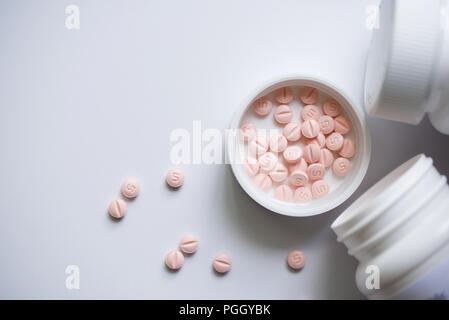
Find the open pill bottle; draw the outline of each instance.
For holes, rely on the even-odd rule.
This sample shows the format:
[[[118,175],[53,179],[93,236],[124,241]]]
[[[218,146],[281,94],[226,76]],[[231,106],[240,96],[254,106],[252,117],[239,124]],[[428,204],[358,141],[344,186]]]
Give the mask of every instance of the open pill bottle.
[[[439,174],[433,165],[432,159],[421,154],[407,161],[378,182],[343,212],[335,221],[331,227],[337,235],[337,240],[344,243],[348,249],[348,253],[360,261],[356,273],[356,282],[359,289],[368,299],[449,299],[449,188],[446,177]]]
[[[339,89],[329,81],[316,77],[304,75],[292,75],[287,77],[277,79],[263,85],[245,100],[239,108],[233,118],[227,141],[228,160],[231,164],[232,171],[243,189],[257,202],[271,211],[286,215],[300,217],[316,215],[326,212],[336,207],[350,197],[360,184],[364,177],[368,167],[371,151],[371,142],[368,128],[362,107],[354,103]],[[320,90],[319,99],[316,104],[321,105],[329,98],[335,99],[342,106],[342,111],[350,121],[352,127],[348,137],[353,140],[356,146],[355,154],[351,159],[351,171],[344,177],[336,177],[331,170],[327,171],[324,177],[330,187],[329,193],[324,197],[304,203],[279,201],[269,192],[265,192],[255,185],[253,178],[247,174],[242,164],[248,153],[247,146],[236,134],[243,123],[257,123],[257,127],[267,131],[273,130],[282,133],[282,127],[273,119],[273,111],[269,116],[261,117],[253,112],[253,103],[262,97],[268,97],[274,102],[273,93],[278,88],[291,87],[294,91],[294,100],[289,104],[292,108],[294,121],[299,121],[301,107],[298,97],[300,88],[311,87]]]
[[[380,6],[378,24],[373,31],[372,41],[367,62],[365,85],[365,109],[371,116],[417,125],[427,113],[431,122],[437,130],[444,134],[449,134],[449,0],[383,0]]]

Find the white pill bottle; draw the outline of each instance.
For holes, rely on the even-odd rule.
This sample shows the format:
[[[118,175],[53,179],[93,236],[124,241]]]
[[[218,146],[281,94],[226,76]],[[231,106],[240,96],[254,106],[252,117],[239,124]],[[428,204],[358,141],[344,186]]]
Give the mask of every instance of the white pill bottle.
[[[373,116],[417,125],[427,113],[434,128],[444,134],[449,134],[449,0],[384,0],[380,3],[378,24],[374,26],[372,41],[367,64],[365,87],[365,106],[368,113]]]
[[[358,288],[368,299],[449,299],[449,187],[446,179],[434,168],[432,159],[419,154],[396,169],[372,187],[341,214],[331,226],[337,236],[337,241],[345,243],[349,254],[355,257],[359,262],[355,277]],[[435,128],[443,134],[449,134],[449,0],[382,0],[379,10],[379,23],[374,30],[372,42],[367,64],[365,87],[365,107],[367,112],[373,116],[417,125],[426,114]]]

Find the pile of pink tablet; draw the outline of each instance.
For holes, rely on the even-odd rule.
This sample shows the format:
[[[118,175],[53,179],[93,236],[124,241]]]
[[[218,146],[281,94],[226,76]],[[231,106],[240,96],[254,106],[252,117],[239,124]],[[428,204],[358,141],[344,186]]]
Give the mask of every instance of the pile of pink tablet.
[[[352,139],[346,136],[351,131],[351,122],[344,113],[340,104],[334,98],[329,98],[323,102],[321,107],[318,103],[320,93],[318,89],[310,87],[300,87],[299,92],[299,100],[301,104],[300,116],[295,120],[293,109],[289,105],[295,98],[294,90],[290,87],[285,87],[275,90],[272,96],[278,105],[274,109],[274,120],[282,129],[282,133],[273,134],[268,137],[264,135],[258,135],[258,128],[252,123],[244,122],[239,131],[241,140],[248,144],[249,156],[245,159],[243,164],[246,171],[253,179],[254,183],[263,191],[268,192],[274,188],[274,197],[279,200],[290,202],[306,202],[323,197],[329,193],[331,186],[323,179],[327,170],[331,169],[334,175],[341,177],[347,176],[351,168],[350,159],[355,155],[355,144]],[[252,108],[258,117],[266,117],[272,112],[273,102],[267,95],[253,102]]]

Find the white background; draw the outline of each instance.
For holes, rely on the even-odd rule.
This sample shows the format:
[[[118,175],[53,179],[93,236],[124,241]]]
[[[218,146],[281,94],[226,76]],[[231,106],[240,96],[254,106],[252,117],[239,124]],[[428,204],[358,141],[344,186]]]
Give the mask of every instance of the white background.
[[[418,127],[369,118],[373,144],[372,160],[366,178],[356,193],[341,206],[326,214],[309,218],[291,218],[272,214],[252,201],[242,190],[226,165],[185,165],[186,184],[176,193],[165,187],[164,175],[171,168],[169,132],[177,128],[192,129],[192,120],[201,120],[203,128],[227,128],[236,109],[247,95],[271,79],[293,73],[309,73],[332,80],[355,101],[362,103],[365,61],[371,34],[365,26],[367,5],[376,4],[376,0],[252,1],[231,0],[111,1],[15,1],[0,0],[0,7],[0,232],[0,298],[275,298],[363,298],[353,283],[357,262],[348,255],[329,227],[333,220],[366,189],[402,162],[421,152],[433,157],[437,168],[445,174],[449,173],[448,137],[433,130],[427,119]],[[129,205],[128,215],[118,223],[109,218],[106,209],[109,201],[119,196],[120,184],[125,177],[136,177],[142,184],[141,195]],[[186,259],[184,267],[177,273],[169,272],[164,265],[165,253],[176,248],[180,237],[191,232],[200,238],[200,251]],[[212,258],[223,251],[231,255],[234,267],[225,277],[214,274],[211,265]],[[286,256],[291,249],[303,250],[307,257],[307,266],[298,274],[286,267]],[[65,29],[65,6],[77,4],[81,12],[81,30]],[[67,290],[65,268],[73,263],[81,268],[81,290]]]

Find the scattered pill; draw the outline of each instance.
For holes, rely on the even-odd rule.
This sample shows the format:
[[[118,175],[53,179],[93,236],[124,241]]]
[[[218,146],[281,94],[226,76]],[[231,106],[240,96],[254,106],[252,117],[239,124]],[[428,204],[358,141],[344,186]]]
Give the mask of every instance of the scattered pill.
[[[183,254],[179,251],[177,250],[173,250],[168,253],[165,260],[167,267],[173,270],[177,270],[181,268],[182,267],[184,262],[184,258]]]
[[[313,181],[322,179],[324,176],[326,171],[325,166],[319,163],[314,163],[310,165],[309,164],[307,171],[308,174],[311,181],[312,180]]]
[[[293,114],[293,112],[291,108],[287,105],[279,105],[275,110],[274,117],[277,122],[281,124],[286,124],[290,122],[292,118]]]
[[[113,217],[117,219],[121,218],[125,216],[127,211],[127,206],[126,202],[120,199],[116,199],[116,200],[111,201],[108,208],[109,214]]]
[[[277,102],[281,104],[286,104],[290,103],[293,99],[294,95],[293,91],[291,87],[282,87],[284,88],[280,88],[274,91],[274,96]]]
[[[287,202],[291,202],[293,199],[293,190],[287,185],[279,185],[274,191],[274,197],[279,200]]]
[[[255,155],[260,155],[266,153],[268,149],[269,145],[266,138],[263,136],[256,136],[249,144],[249,148],[251,153]]]
[[[178,168],[173,169],[169,170],[166,176],[166,181],[169,186],[173,188],[178,188],[182,186],[184,182],[184,174],[182,170]]]
[[[239,131],[239,135],[241,140],[245,142],[248,142],[255,138],[256,134],[256,128],[253,124],[249,123],[243,123]]]
[[[296,187],[305,186],[308,182],[309,181],[308,176],[306,173],[307,172],[299,171],[300,170],[292,172],[292,173],[289,178],[289,181],[291,185]]]
[[[303,203],[308,202],[312,200],[312,194],[310,188],[304,187],[300,187],[296,189],[294,193],[294,199],[296,202]]]
[[[288,146],[288,142],[286,138],[283,135],[277,134],[270,136],[270,150],[277,153],[283,152],[287,147]]]
[[[308,163],[314,163],[319,161],[320,159],[321,154],[320,150],[321,150],[319,146],[315,144],[309,144],[304,148],[303,155],[304,160]]]
[[[288,265],[293,269],[298,270],[304,267],[306,260],[304,253],[300,252],[302,251],[294,250],[289,253],[287,259]]]
[[[343,144],[344,139],[342,135],[339,133],[333,132],[335,133],[330,134],[326,139],[326,146],[329,150],[334,151],[336,151],[340,150]]]
[[[335,125],[335,129],[334,127],[335,132],[339,133],[343,135],[349,132],[351,128],[351,123],[349,119],[343,116],[339,116],[334,119]]]
[[[334,160],[334,158],[333,154],[330,150],[326,148],[322,148],[320,151],[320,158],[319,162],[327,168],[329,168],[332,164]]]
[[[214,259],[213,264],[213,268],[219,273],[224,273],[228,272],[231,268],[232,264],[232,261],[230,257],[226,254],[218,254]]]
[[[271,112],[272,108],[272,102],[266,97],[261,97],[253,103],[253,108],[254,112],[260,116],[265,116],[269,114]]]
[[[329,134],[334,131],[334,119],[331,117],[327,115],[324,115],[323,117],[322,115],[318,121],[320,125],[321,132],[324,134]]]
[[[315,120],[311,119],[304,121],[301,127],[301,131],[303,136],[310,139],[317,137],[320,132],[320,127],[319,123]]]
[[[351,168],[351,163],[348,159],[341,157],[334,160],[332,167],[334,174],[341,177],[346,176],[349,172]]]
[[[283,153],[284,160],[289,163],[294,163],[298,162],[301,156],[302,152],[301,148],[297,146],[290,146],[285,149]]]
[[[355,152],[355,145],[353,141],[351,139],[345,138],[343,142],[343,145],[339,152],[340,155],[345,158],[351,158],[354,156]]]
[[[199,243],[197,238],[193,235],[185,235],[181,240],[179,245],[182,252],[187,254],[191,254],[197,251]]]
[[[311,189],[313,198],[319,198],[323,197],[328,194],[329,190],[329,185],[326,181],[322,180],[318,180],[313,183]]]
[[[297,123],[291,122],[286,125],[283,130],[283,134],[286,138],[289,141],[293,142],[298,141],[301,137],[301,126]]]
[[[340,114],[342,110],[341,106],[335,99],[331,98],[332,99],[328,99],[323,105],[323,112],[327,115],[332,117],[336,117]]]
[[[243,165],[245,170],[248,174],[251,177],[256,175],[259,171],[259,163],[257,159],[251,157],[244,159]]]
[[[304,87],[300,90],[299,95],[299,97],[302,102],[307,105],[311,105],[316,103],[318,99],[319,93],[317,89],[312,87]]]
[[[270,152],[267,152],[259,157],[259,167],[261,172],[264,173],[268,173],[273,170],[276,166],[278,162],[278,157],[274,154]]]
[[[312,119],[317,121],[320,119],[321,113],[320,108],[314,105],[305,105],[301,111],[301,117],[304,121]]]
[[[275,168],[275,169],[270,172],[269,175],[274,182],[283,182],[288,176],[288,170],[282,163],[278,163]]]
[[[126,179],[122,184],[121,188],[121,192],[123,196],[129,199],[133,199],[133,198],[137,197],[140,191],[140,185],[136,180],[132,179]]]
[[[303,157],[301,157],[297,163],[291,166],[290,167],[290,172],[293,172],[298,170],[300,171],[307,172],[308,165],[306,161],[305,161]]]
[[[254,178],[254,181],[255,183],[262,191],[267,192],[271,189],[272,185],[272,181],[270,177],[266,174],[262,173],[258,173]]]

